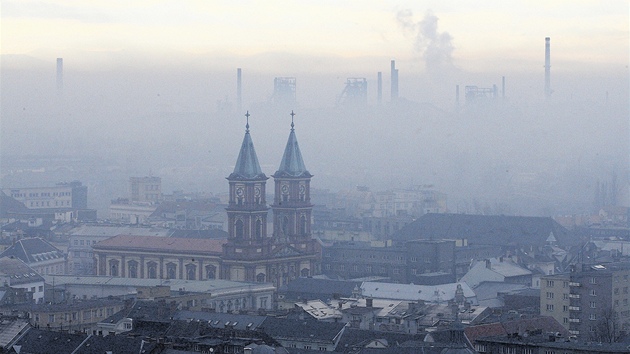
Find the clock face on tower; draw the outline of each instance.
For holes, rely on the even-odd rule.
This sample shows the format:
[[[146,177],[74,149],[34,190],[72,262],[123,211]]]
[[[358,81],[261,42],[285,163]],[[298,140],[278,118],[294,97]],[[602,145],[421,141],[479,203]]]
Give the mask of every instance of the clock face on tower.
[[[284,194],[288,194],[289,189],[288,185],[282,185],[281,188],[281,192]]]
[[[305,190],[305,186],[304,185],[300,185],[299,188],[299,190],[300,194],[304,194]]]
[[[254,195],[257,197],[259,197],[261,193],[260,188],[256,187],[254,190]]]
[[[236,189],[236,194],[238,197],[242,197],[244,193],[244,192],[243,188],[240,187]]]

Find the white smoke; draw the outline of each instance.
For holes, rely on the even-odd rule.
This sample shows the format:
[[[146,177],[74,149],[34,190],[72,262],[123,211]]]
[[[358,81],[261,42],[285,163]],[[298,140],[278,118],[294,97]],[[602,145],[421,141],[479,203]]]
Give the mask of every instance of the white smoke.
[[[414,50],[421,54],[424,60],[427,72],[443,71],[447,69],[454,69],[452,55],[454,48],[452,42],[452,36],[446,32],[438,32],[438,17],[434,15],[431,11],[427,11],[424,18],[416,23],[413,18],[413,13],[409,8],[398,12],[396,16],[397,21],[406,35],[414,36]]]

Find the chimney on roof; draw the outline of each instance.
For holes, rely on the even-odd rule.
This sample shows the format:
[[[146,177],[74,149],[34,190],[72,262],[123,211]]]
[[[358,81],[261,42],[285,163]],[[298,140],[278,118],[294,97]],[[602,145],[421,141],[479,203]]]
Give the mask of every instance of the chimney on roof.
[[[373,307],[373,299],[371,298],[366,298],[366,307],[371,308]]]
[[[486,259],[485,261],[487,270],[488,269],[491,269],[491,263],[490,259]]]

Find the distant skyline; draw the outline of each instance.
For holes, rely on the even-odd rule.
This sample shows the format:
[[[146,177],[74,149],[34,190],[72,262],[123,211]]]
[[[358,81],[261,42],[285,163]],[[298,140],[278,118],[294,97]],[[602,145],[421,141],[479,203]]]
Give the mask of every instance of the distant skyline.
[[[461,1],[283,1],[153,1],[3,0],[1,12],[2,55],[28,55],[40,59],[63,57],[83,66],[90,65],[89,61],[103,61],[102,57],[133,61],[148,55],[168,63],[180,57],[205,58],[226,58],[231,61],[267,53],[286,53],[299,57],[336,57],[346,60],[362,60],[369,66],[370,58],[390,57],[397,60],[422,63],[408,67],[407,71],[423,72],[431,59],[444,61],[464,71],[511,70],[531,70],[531,62],[543,62],[544,37],[552,37],[552,64],[562,62],[565,71],[573,67],[598,66],[612,70],[627,68],[629,41],[628,1],[508,1],[492,0],[479,2]],[[313,63],[304,63],[305,69]]]

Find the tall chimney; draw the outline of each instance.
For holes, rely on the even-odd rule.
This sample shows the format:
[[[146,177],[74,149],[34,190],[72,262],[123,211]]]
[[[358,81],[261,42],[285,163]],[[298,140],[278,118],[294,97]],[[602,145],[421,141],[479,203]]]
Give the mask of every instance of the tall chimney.
[[[456,102],[456,107],[458,110],[460,103],[460,94],[459,85],[456,85],[456,90],[455,94],[456,94],[455,98]]]
[[[398,96],[398,69],[395,68],[395,60],[391,60],[391,101],[393,101],[397,100]]]
[[[57,58],[56,65],[56,73],[57,95],[61,95],[63,91],[63,58]]]
[[[551,96],[550,79],[550,37],[546,37],[545,40],[545,97],[548,98]]]
[[[382,72],[378,72],[377,77],[377,104],[380,105],[382,104]]]
[[[242,109],[242,73],[241,68],[237,68],[237,109],[238,109],[237,113],[241,113]]]

